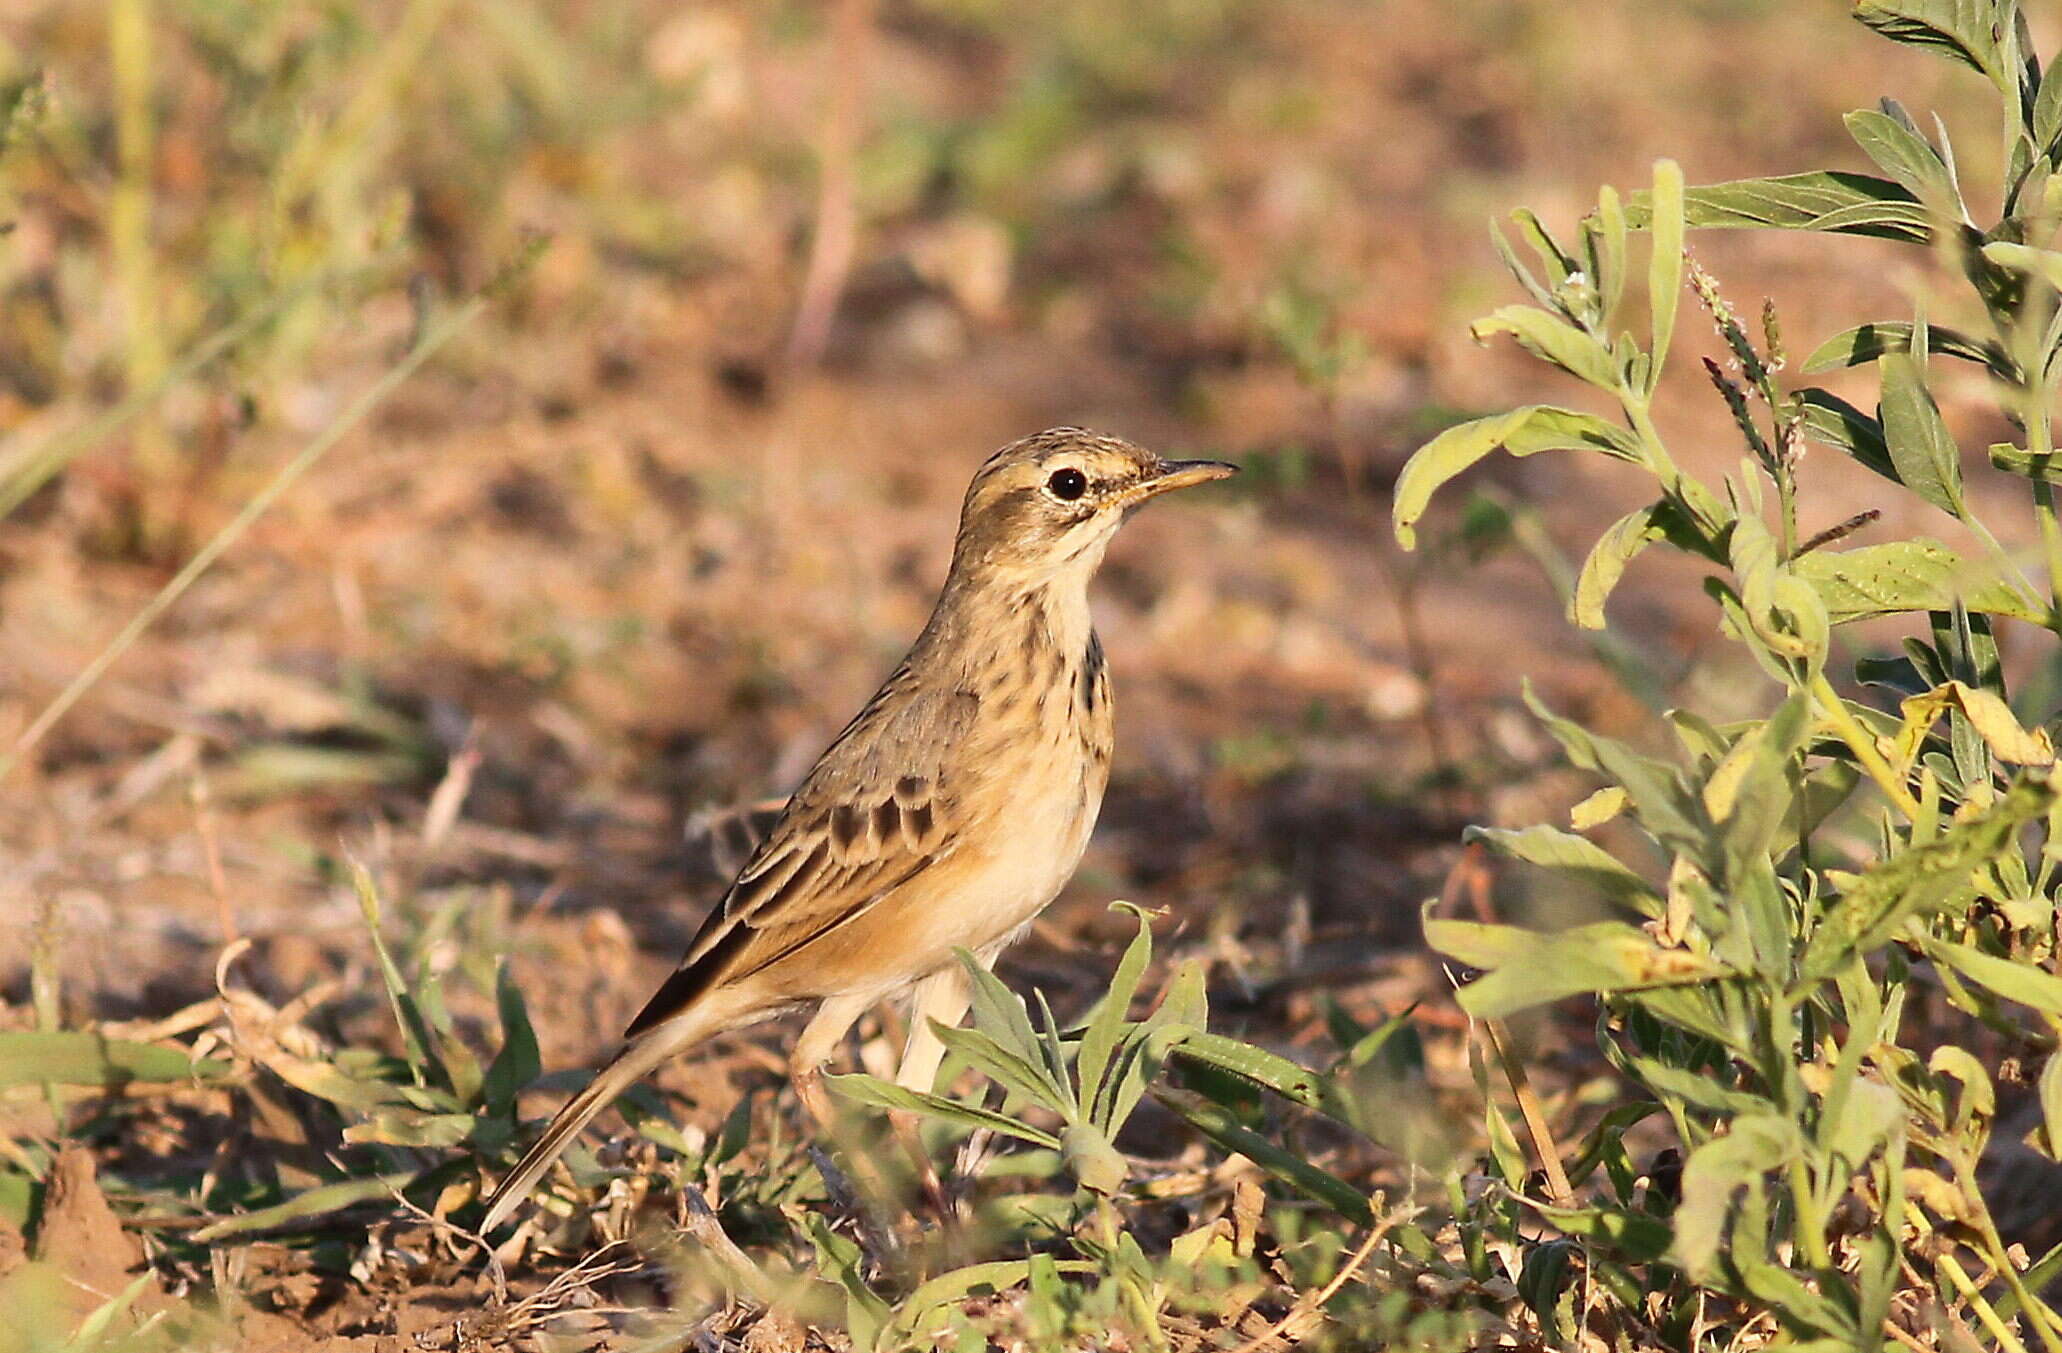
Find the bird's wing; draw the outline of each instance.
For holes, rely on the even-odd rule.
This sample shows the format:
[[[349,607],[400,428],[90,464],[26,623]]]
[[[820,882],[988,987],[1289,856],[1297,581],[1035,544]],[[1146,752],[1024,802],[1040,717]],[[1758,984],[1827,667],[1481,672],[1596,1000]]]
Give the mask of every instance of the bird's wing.
[[[969,690],[917,690],[907,666],[897,671],[825,752],[691,943],[684,960],[625,1031],[632,1038],[683,1010],[716,984],[749,976],[865,911],[950,853],[955,842],[956,766],[961,760],[979,701]]]

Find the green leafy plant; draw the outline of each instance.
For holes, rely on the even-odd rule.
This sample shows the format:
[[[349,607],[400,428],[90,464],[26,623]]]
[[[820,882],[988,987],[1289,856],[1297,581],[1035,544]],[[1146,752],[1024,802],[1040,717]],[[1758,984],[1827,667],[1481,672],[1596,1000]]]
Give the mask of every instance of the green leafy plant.
[[[2062,1268],[2062,1248],[2032,1259],[2006,1243],[1977,1175],[1996,1121],[2002,1058],[2045,1060],[2037,1148],[2053,1157],[2062,1122],[2054,852],[2062,805],[2050,729],[2058,711],[2011,706],[1995,627],[2003,620],[2062,635],[2062,541],[2053,506],[2051,403],[2062,352],[2062,255],[2045,248],[2062,216],[2062,64],[2043,69],[2012,0],[1862,0],[1856,17],[1893,40],[1935,49],[1985,75],[2001,98],[2007,170],[1994,223],[1977,225],[1944,128],[1930,140],[1894,101],[1849,116],[1849,131],[1882,176],[1832,170],[1687,188],[1672,162],[1629,199],[1606,188],[1570,249],[1527,212],[1514,217],[1530,258],[1497,241],[1532,304],[1505,306],[1475,324],[1478,339],[1504,335],[1615,403],[1619,419],[1538,404],[1451,427],[1416,452],[1396,489],[1394,523],[1406,546],[1435,490],[1492,452],[1592,451],[1652,481],[1656,497],[1610,526],[1588,556],[1568,601],[1574,623],[1601,629],[1610,593],[1642,550],[1661,544],[1701,561],[1719,626],[1767,680],[1763,717],[1723,723],[1690,708],[1669,712],[1675,755],[1655,758],[1527,700],[1573,764],[1601,782],[1570,825],[1474,833],[1501,854],[1563,877],[1616,917],[1560,933],[1431,918],[1428,940],[1481,974],[1459,992],[1464,1010],[1487,1019],[1583,992],[1601,997],[1598,1043],[1643,1100],[1605,1119],[1569,1172],[1579,1186],[1601,1164],[1607,1177],[1574,1205],[1533,1203],[1509,1151],[1504,1183],[1568,1238],[1626,1320],[1696,1308],[1697,1326],[1664,1314],[1655,1333],[1674,1347],[1719,1346],[1771,1313],[1789,1341],[1858,1347],[1949,1339],[2009,1350],[2062,1349],[2062,1316],[2041,1294]],[[1781,380],[1787,357],[1772,306],[1752,333],[1682,249],[1686,228],[1776,228],[1871,236],[1928,246],[1966,283],[1988,333],[1969,334],[1915,317],[1846,329],[1806,358],[1806,371],[1873,364],[1881,382],[1875,411]],[[1990,448],[1991,466],[2024,479],[2050,577],[2041,589],[1982,519],[1932,383],[1933,358],[1972,364],[2020,440]],[[1745,444],[1740,466],[1714,486],[1681,469],[1658,425],[1673,394],[1661,385],[1686,280],[1713,320],[1729,365],[1706,364]],[[1977,546],[1965,552],[1924,536],[1836,548],[1874,514],[1805,536],[1796,492],[1806,444],[1831,446],[1961,523]],[[1897,615],[1916,621],[1901,657],[1861,659],[1852,675],[1899,700],[1894,711],[1841,693],[1833,646],[1839,625]],[[1905,1029],[1905,1007],[1933,987],[2001,1052],[1991,1065],[1954,1043],[1924,1048]],[[1621,1139],[1630,1119],[1665,1112],[1685,1156],[1679,1181],[1637,1178]],[[1567,1329],[1567,1264],[1532,1248],[1525,1299]],[[1613,820],[1655,868],[1635,868],[1585,835]],[[1644,315],[1628,304],[1633,232],[1650,238]]]
[[[1167,1346],[1166,1319],[1187,1300],[1206,1292],[1220,1309],[1224,1292],[1250,1280],[1217,1231],[1205,1226],[1175,1239],[1165,1253],[1148,1253],[1129,1209],[1134,1166],[1116,1141],[1148,1095],[1228,1152],[1237,1152],[1318,1208],[1318,1215],[1367,1226],[1375,1222],[1366,1194],[1291,1150],[1260,1124],[1248,1099],[1259,1090],[1370,1135],[1394,1124],[1361,1092],[1414,1044],[1407,1023],[1397,1019],[1371,1031],[1346,1024],[1348,1045],[1335,1067],[1322,1073],[1234,1038],[1208,1033],[1203,966],[1192,959],[1176,968],[1153,1011],[1138,1020],[1128,1017],[1153,954],[1147,914],[1123,902],[1138,927],[1103,996],[1075,1029],[1063,1031],[1040,993],[1037,1014],[969,954],[960,956],[975,990],[972,1028],[934,1026],[954,1057],[987,1082],[972,1100],[913,1091],[861,1074],[831,1077],[828,1084],[854,1102],[921,1113],[956,1129],[989,1131],[1047,1153],[1076,1182],[1075,1197],[1049,1220],[1071,1254],[1053,1255],[1042,1248],[1024,1259],[993,1261],[943,1275],[902,1299],[893,1322],[848,1307],[848,1318],[908,1337],[943,1306],[932,1289],[962,1293],[972,1281],[999,1288],[1024,1283],[1038,1313],[1031,1323],[1055,1337],[1093,1332],[1113,1321],[1151,1346]],[[1019,1195],[1001,1200],[1002,1212],[1038,1205]],[[982,1103],[996,1087],[1004,1093],[999,1108]],[[1066,1283],[1062,1275],[1085,1275],[1086,1283]],[[1000,1217],[999,1234],[1016,1229]],[[820,1255],[836,1258],[820,1240]]]

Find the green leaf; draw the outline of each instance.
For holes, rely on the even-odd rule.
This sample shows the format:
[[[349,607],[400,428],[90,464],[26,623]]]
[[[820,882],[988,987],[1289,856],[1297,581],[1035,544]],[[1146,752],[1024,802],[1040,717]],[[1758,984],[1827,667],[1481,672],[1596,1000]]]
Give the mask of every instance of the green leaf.
[[[1649,989],[1628,994],[1627,999],[1658,1018],[1739,1052],[1752,1045],[1750,1040],[1728,1023],[1725,1012],[1711,989],[1697,986],[1680,986]]]
[[[1882,375],[1881,423],[1890,458],[1897,469],[1897,479],[1929,503],[1959,518],[1963,513],[1960,453],[1927,387],[1920,365],[1907,353],[1892,352],[1878,359]]]
[[[2043,76],[2036,95],[2032,120],[2032,132],[2038,148],[2045,151],[2053,147],[2062,133],[2062,62],[2051,61]]]
[[[1352,1124],[1351,1107],[1334,1079],[1267,1050],[1228,1037],[1206,1033],[1194,1033],[1170,1051],[1175,1060],[1201,1064],[1229,1074],[1345,1124]]]
[[[1880,422],[1839,397],[1819,388],[1811,387],[1797,391],[1797,397],[1803,410],[1803,424],[1807,437],[1843,452],[1867,468],[1894,482],[1900,482],[1896,467],[1891,459]]]
[[[1876,110],[1857,110],[1846,115],[1845,123],[1853,139],[1878,167],[1918,198],[1943,215],[1958,217],[1962,214],[1960,198],[1946,166],[1935,149],[1904,122]]]
[[[1966,560],[1937,540],[1923,537],[1842,551],[1820,550],[1799,556],[1792,564],[1793,571],[1816,589],[1834,625],[1908,612],[1951,610],[1958,602],[1970,609],[2043,624],[2046,615],[2031,606],[1987,565]]]
[[[1872,322],[1851,328],[1824,341],[1805,361],[1802,368],[1807,374],[1875,362],[1889,352],[1909,352],[1913,327],[1908,321]],[[1929,325],[1926,336],[1929,352],[1981,364],[2003,379],[2017,379],[2017,368],[2010,356],[1993,340],[1980,341],[1949,328]]]
[[[969,976],[974,1027],[1004,1046],[1017,1057],[1036,1062],[1041,1056],[1038,1036],[1031,1023],[1026,1004],[969,951],[955,948],[955,956]]]
[[[1519,285],[1542,307],[1551,307],[1554,303],[1552,291],[1538,279],[1519,257],[1497,223],[1491,220],[1490,233],[1493,246]]]
[[[416,988],[419,1007],[435,1041],[435,1061],[443,1068],[446,1080],[460,1104],[478,1103],[483,1082],[483,1072],[476,1057],[456,1031],[455,1025],[444,1000],[441,976],[423,972],[424,965],[419,962]]]
[[[2053,1160],[2062,1160],[2062,1052],[2049,1054],[2038,1082],[2039,1101],[2042,1109],[2048,1156]]]
[[[1513,305],[1499,308],[1470,325],[1470,334],[1480,343],[1500,333],[1507,333],[1528,352],[1601,389],[1616,389],[1619,377],[1611,353],[1603,344],[1556,314],[1531,306]]]
[[[1500,448],[1517,458],[1551,450],[1592,450],[1637,463],[1642,459],[1637,442],[1624,430],[1592,415],[1553,406],[1529,405],[1501,414],[1473,420],[1446,429],[1418,449],[1409,459],[1395,487],[1392,506],[1394,530],[1405,549],[1415,548],[1415,524],[1422,516],[1436,490]]]
[[[134,1082],[220,1081],[232,1076],[233,1067],[216,1059],[193,1060],[184,1050],[107,1037],[90,1031],[0,1032],[0,1086],[46,1083],[65,1085],[117,1086]]]
[[[706,1162],[711,1153],[706,1146],[699,1148],[689,1143],[678,1125],[667,1111],[664,1102],[657,1092],[646,1084],[628,1088],[615,1104],[616,1111],[635,1133],[689,1161]]]
[[[1801,692],[1789,696],[1767,720],[1750,728],[1715,766],[1704,787],[1706,809],[1720,828],[1725,851],[1726,878],[1736,891],[1766,864],[1778,831],[1793,802],[1790,774],[1797,748],[1805,736],[1809,721],[1809,699]],[[1788,949],[1786,925],[1782,946]]]
[[[1155,1099],[1184,1118],[1223,1149],[1246,1156],[1270,1175],[1357,1225],[1370,1225],[1373,1219],[1365,1196],[1353,1186],[1279,1146],[1267,1137],[1242,1126],[1228,1110],[1193,1093],[1156,1086],[1151,1090]]]
[[[1822,1333],[1825,1337],[1815,1339],[1770,1341],[1770,1353],[1848,1353],[1857,1348],[1874,1346],[1874,1341],[1858,1338],[1851,1317],[1841,1306],[1803,1283],[1796,1274],[1778,1264],[1759,1258],[1743,1258],[1737,1254],[1727,1256],[1739,1272],[1739,1286],[1760,1305],[1781,1314],[1787,1323]],[[1758,1236],[1756,1249],[1762,1248]]]
[[[933,1019],[931,1026],[949,1050],[958,1054],[976,1069],[1010,1090],[1028,1097],[1071,1121],[1078,1111],[1073,1096],[1063,1087],[1056,1085],[1042,1064],[1042,1056],[1033,1044],[1032,1060],[1021,1057],[981,1031],[949,1026]]]
[[[1464,841],[1484,841],[1501,854],[1538,866],[1566,879],[1614,905],[1652,917],[1660,916],[1665,906],[1658,891],[1606,851],[1587,839],[1543,824],[1520,830],[1469,827],[1463,834]]]
[[[2000,88],[2009,88],[2017,73],[2004,71],[1998,26],[2003,16],[1997,0],[1855,0],[1854,18],[1894,41],[1934,49],[2000,83]]]
[[[887,1303],[866,1284],[864,1277],[865,1255],[856,1241],[832,1230],[830,1224],[820,1212],[810,1212],[807,1217],[807,1229],[822,1273],[844,1293],[846,1323],[853,1347],[858,1350],[871,1350],[880,1346],[881,1336],[893,1314]]]
[[[1871,868],[1828,905],[1823,918],[1807,943],[1800,975],[1811,982],[1836,974],[1857,955],[1866,955],[1890,939],[1908,918],[1947,910],[1962,904],[1976,892],[1974,871],[2007,845],[2022,826],[2048,812],[2056,793],[2045,781],[2028,779],[2016,784],[1979,816],[1952,826],[1927,843],[1904,850]]]
[[[42,1188],[40,1181],[25,1173],[10,1169],[0,1169],[0,1219],[10,1223],[17,1232],[27,1231],[30,1217]]]
[[[1083,1032],[1076,1063],[1076,1080],[1083,1109],[1090,1114],[1102,1095],[1103,1081],[1112,1056],[1126,1028],[1129,1006],[1150,959],[1152,947],[1150,929],[1145,913],[1133,907],[1138,930],[1121,958],[1110,985]]]
[[[1797,1127],[1788,1120],[1766,1113],[1735,1119],[1727,1135],[1712,1139],[1693,1151],[1684,1167],[1681,1200],[1674,1215],[1675,1235],[1669,1257],[1695,1281],[1702,1283],[1713,1281],[1734,1191],[1785,1165],[1803,1146]]]
[[[2053,453],[2037,455],[2010,443],[1996,443],[1988,448],[1988,457],[1994,468],[2025,478],[2053,484],[2062,482],[2062,465]]]
[[[406,1066],[400,1063],[359,1065],[357,1060],[340,1055],[329,1061],[297,1058],[275,1048],[259,1053],[260,1065],[296,1089],[339,1106],[367,1111],[383,1107],[416,1103],[407,1092],[412,1087],[383,1078],[381,1073],[389,1070],[396,1075],[405,1074]]]
[[[61,1353],[73,1353],[102,1347],[100,1342],[114,1320],[128,1310],[145,1288],[156,1281],[156,1272],[147,1268],[126,1285],[124,1289],[100,1304],[82,1320],[66,1341]]]
[[[1737,180],[1689,188],[1683,201],[1689,227],[1812,230],[1861,235],[1923,243],[1932,239],[1932,218],[1923,205],[1900,184],[1873,176],[1835,171],[1817,171],[1781,176]],[[1628,205],[1628,220],[1636,227],[1646,227],[1652,212],[1650,195],[1639,192]]]
[[[1666,1101],[1680,1102],[1717,1114],[1729,1119],[1771,1112],[1774,1106],[1761,1097],[1721,1085],[1709,1072],[1685,1070],[1650,1057],[1634,1055],[1629,1061],[1639,1080]]]
[[[274,1206],[226,1218],[192,1232],[191,1239],[198,1244],[208,1244],[223,1237],[291,1226],[325,1216],[374,1199],[384,1199],[410,1186],[424,1172],[404,1171],[369,1177],[348,1179],[310,1189]]]
[[[1698,796],[1690,790],[1674,767],[1635,752],[1616,740],[1594,734],[1572,721],[1556,715],[1539,700],[1528,681],[1521,683],[1521,692],[1529,708],[1564,749],[1572,765],[1605,776],[1625,790],[1642,825],[1663,842],[1695,860],[1708,864],[1713,828]]]
[[[975,1129],[986,1129],[1040,1146],[1057,1149],[1061,1140],[1042,1130],[1001,1113],[934,1094],[910,1090],[863,1073],[825,1076],[825,1085],[840,1097],[881,1108],[916,1112]]]
[[[385,944],[381,931],[381,906],[375,883],[368,869],[355,858],[348,862],[351,877],[402,1039],[409,1066],[418,1083],[422,1082],[426,1070],[439,1070],[433,1058],[434,1041],[415,999]]]
[[[2062,978],[2030,964],[1990,955],[1968,945],[1930,938],[1922,942],[1927,955],[1998,995],[2051,1015],[2062,1016]]]
[[[1593,220],[1585,223],[1585,235],[1593,281],[1599,293],[1604,317],[1607,323],[1615,313],[1622,297],[1627,274],[1627,239],[1628,229],[1622,204],[1616,191],[1607,185],[1600,190],[1598,208]]]
[[[941,1308],[958,1305],[973,1296],[998,1295],[1029,1281],[1034,1263],[1049,1266],[1053,1273],[1091,1274],[1098,1271],[1098,1264],[1088,1260],[1055,1260],[1046,1255],[1030,1259],[1015,1259],[973,1264],[958,1268],[922,1283],[898,1304],[887,1332],[879,1346],[896,1349],[905,1345],[930,1346],[922,1337],[924,1318]]]
[[[2041,278],[2051,286],[2062,289],[2062,253],[2008,242],[1996,242],[1984,245],[1981,252],[1985,258],[1998,265]]]
[[[1895,1090],[1879,1081],[1857,1077],[1850,1086],[1836,1118],[1829,1117],[1820,1124],[1820,1134],[1830,1155],[1851,1171],[1859,1170],[1905,1123],[1904,1106]]]
[[[1953,1124],[1958,1131],[1973,1121],[1987,1122],[1996,1116],[1996,1088],[1985,1065],[1965,1049],[1949,1043],[1934,1049],[1927,1062],[1927,1071],[1935,1078],[1945,1077],[1958,1081],[1962,1088],[1956,1099]]]
[[[478,1124],[476,1117],[470,1113],[430,1114],[389,1108],[376,1111],[368,1121],[345,1128],[341,1136],[346,1143],[446,1148],[464,1142],[472,1136]]]
[[[1670,345],[1681,292],[1684,257],[1685,203],[1683,177],[1678,163],[1665,158],[1655,163],[1653,185],[1648,201],[1647,222],[1652,236],[1649,281],[1652,332],[1646,394],[1651,395],[1658,383]]]
[[[978,1054],[972,1050],[988,1047],[1009,1067],[1009,1074],[1030,1078],[1028,1084],[1017,1087],[1057,1105],[1070,1100],[1066,1089],[1045,1065],[1045,1046],[1031,1023],[1026,1004],[966,949],[955,949],[955,954],[969,976],[975,1030],[951,1030],[960,1043],[947,1043],[971,1058]],[[1007,1083],[1005,1076],[983,1067]],[[1071,1103],[1060,1112],[1071,1114]]]
[[[535,1035],[527,1015],[526,1003],[512,979],[508,965],[504,960],[498,973],[496,996],[502,1032],[502,1045],[486,1071],[483,1084],[484,1103],[489,1112],[498,1116],[512,1113],[515,1097],[541,1074],[541,1058]]]
[[[1665,502],[1636,509],[1617,520],[1604,532],[1586,558],[1567,604],[1570,621],[1582,629],[1601,630],[1605,628],[1604,605],[1631,561],[1650,544],[1667,536],[1666,528],[1657,522],[1657,515],[1670,510]]]
[[[1803,663],[1807,677],[1816,673],[1823,662],[1829,640],[1830,619],[1816,592],[1789,570],[1772,533],[1755,516],[1743,514],[1735,523],[1730,539],[1730,561],[1739,581],[1739,614],[1760,649],[1785,666]]]
[[[1646,1263],[1666,1253],[1673,1233],[1667,1223],[1651,1215],[1613,1207],[1568,1208],[1553,1206],[1521,1195],[1519,1199],[1562,1233],[1602,1243],[1616,1251],[1618,1258],[1630,1263]]]
[[[1158,1076],[1171,1050],[1199,1032],[1207,1023],[1206,975],[1202,961],[1192,958],[1183,962],[1153,1015],[1128,1035],[1101,1095],[1092,1104],[1092,1120],[1111,1133],[1121,1130],[1151,1081]]]
[[[1641,929],[1617,922],[1596,923],[1550,934],[1466,922],[1427,920],[1424,928],[1429,946],[1471,965],[1491,968],[1487,975],[1461,989],[1458,998],[1463,1010],[1478,1018],[1498,1018],[1525,1008],[1581,993],[1605,993],[1711,980],[1731,975],[1731,969],[1713,959],[1687,950],[1661,948]]]

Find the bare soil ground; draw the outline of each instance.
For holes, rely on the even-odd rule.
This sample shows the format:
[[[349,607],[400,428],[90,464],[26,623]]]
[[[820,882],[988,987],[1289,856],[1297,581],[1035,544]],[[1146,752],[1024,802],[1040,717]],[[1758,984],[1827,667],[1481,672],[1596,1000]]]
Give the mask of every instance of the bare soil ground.
[[[1056,422],[1095,425],[1169,451],[1232,454],[1252,467],[1239,485],[1141,515],[1114,546],[1096,598],[1119,705],[1119,757],[1102,825],[1075,883],[1001,970],[1068,1014],[1094,999],[1128,931],[1109,899],[1165,908],[1163,954],[1205,954],[1226,1031],[1293,1049],[1319,1037],[1322,997],[1371,1022],[1422,1001],[1449,1084],[1466,1084],[1447,979],[1417,942],[1417,907],[1448,879],[1465,822],[1530,823],[1581,795],[1516,701],[1525,677],[1551,702],[1636,731],[1646,716],[1568,626],[1537,564],[1520,550],[1417,577],[1388,534],[1385,483],[1438,417],[1558,393],[1527,365],[1466,341],[1465,318],[1506,296],[1479,222],[1518,202],[1568,222],[1601,180],[1637,185],[1657,154],[1682,158],[1693,181],[1856,161],[1836,117],[1891,87],[1916,108],[1958,97],[1944,72],[1842,28],[1832,6],[1399,4],[1268,7],[1254,55],[1159,109],[1167,180],[1124,211],[1053,217],[1019,254],[1005,298],[985,310],[911,263],[951,247],[946,227],[920,218],[870,232],[824,369],[787,372],[776,361],[800,268],[780,199],[702,275],[653,276],[564,228],[526,306],[497,313],[341,447],[116,668],[0,796],[0,1027],[29,1027],[31,948],[54,945],[66,1019],[145,1024],[216,996],[216,961],[231,936],[250,940],[234,978],[276,1006],[334,982],[328,1028],[351,1042],[389,1037],[359,913],[337,866],[350,853],[429,913],[450,902],[506,939],[551,1069],[591,1063],[648,993],[719,888],[701,815],[785,791],[920,627],[943,570],[960,488],[995,445]],[[165,567],[104,546],[124,461],[111,446],[0,526],[0,740],[9,739],[164,581]],[[250,1349],[455,1347],[479,1336],[486,1281],[451,1264],[352,1282],[260,1245],[235,1260],[255,1305],[229,1314]],[[61,1159],[37,1242],[93,1293],[117,1289],[143,1252],[99,1199],[93,1169],[146,1183],[157,1165],[286,1128],[212,1123],[207,1106],[166,1103]],[[1882,269],[1828,263],[1810,238],[1696,242],[1743,308],[1775,295],[1799,350],[1849,322],[1901,312],[1921,265],[1885,244]],[[1341,320],[1373,354],[1330,410],[1243,323],[1270,266],[1296,249],[1351,283]],[[662,31],[736,51],[737,121],[770,108],[799,125],[818,48],[760,42],[750,5]],[[1573,550],[1636,498],[1597,465],[1540,459],[1488,479]],[[877,80],[935,106],[979,105],[986,63],[1015,59],[900,17],[885,30]],[[1613,606],[1666,680],[1709,683],[1710,615],[1644,573]],[[728,1041],[661,1074],[712,1132],[741,1093],[776,1086],[780,1026]],[[1220,278],[1204,307],[1174,316],[1153,301],[1152,249],[1167,216],[1214,250]],[[334,405],[401,343],[409,315],[376,308],[302,389]],[[294,439],[264,426],[187,515],[204,539]],[[1571,1122],[1599,1068],[1578,1033],[1533,1028],[1542,1084]],[[655,134],[621,171],[724,204],[701,150]],[[1870,483],[1826,454],[1806,464],[1814,526],[1872,505]],[[1725,424],[1717,398],[1686,393],[1673,428],[1694,461]],[[1240,102],[1242,76],[1299,99],[1293,115]],[[891,1047],[894,1016],[861,1027],[854,1055],[877,1063]],[[465,789],[454,820],[424,833],[456,765]],[[801,1347],[770,1321],[746,1348]],[[1405,632],[1408,577],[1425,651]],[[1717,348],[1686,313],[1691,351]]]

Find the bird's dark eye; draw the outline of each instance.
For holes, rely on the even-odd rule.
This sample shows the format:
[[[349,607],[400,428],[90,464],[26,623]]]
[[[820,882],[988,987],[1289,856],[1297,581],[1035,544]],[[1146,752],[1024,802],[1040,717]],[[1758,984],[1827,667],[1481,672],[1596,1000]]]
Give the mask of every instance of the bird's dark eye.
[[[1082,471],[1072,468],[1063,468],[1054,472],[1048,480],[1047,488],[1056,497],[1065,501],[1078,500],[1086,492],[1088,481]]]

